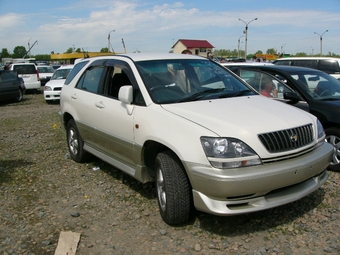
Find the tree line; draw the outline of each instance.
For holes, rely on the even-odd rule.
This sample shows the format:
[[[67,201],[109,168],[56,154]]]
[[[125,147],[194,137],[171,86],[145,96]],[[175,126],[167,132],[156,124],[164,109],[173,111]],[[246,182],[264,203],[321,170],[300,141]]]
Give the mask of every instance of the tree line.
[[[51,59],[51,54],[46,54],[28,55],[28,52],[24,46],[16,46],[13,51],[13,53],[10,53],[7,48],[2,48],[0,55],[0,59],[7,58],[19,58],[30,57],[35,58],[38,62],[39,60],[50,61]],[[213,52],[215,57],[234,58],[240,58],[240,56],[244,57],[244,51],[242,50],[238,51],[237,49],[231,50],[224,49],[220,49]],[[248,54],[247,57],[249,60],[253,56],[257,54],[270,54],[279,55],[275,48],[269,48],[265,53],[260,50],[252,54]],[[72,53],[74,52],[87,54],[84,49],[77,48],[77,49],[70,47],[63,53]],[[300,52],[295,54],[290,54],[290,56],[301,57],[307,57],[312,55],[304,52]],[[336,57],[340,57],[340,56],[334,53],[328,52],[328,54],[322,56]],[[109,48],[105,47],[100,50],[100,52],[109,52]],[[321,56],[316,54],[314,56]],[[51,52],[52,55],[55,52]]]
[[[238,51],[237,49],[231,50],[221,49],[219,50],[214,50],[214,56],[217,57],[223,57],[227,58],[228,57],[233,58],[238,57],[244,58],[245,51],[243,50]],[[270,54],[278,56],[282,54],[276,50],[277,49],[271,48],[264,52],[260,50],[259,50],[254,53],[249,54],[247,55],[247,59],[251,59],[254,55],[259,54]],[[295,54],[290,54],[291,57],[312,57],[312,54],[307,53],[303,52],[299,52]],[[327,56],[323,54],[323,56],[331,57],[335,57],[339,58],[340,56],[334,53],[328,52]],[[315,57],[320,56],[320,54],[314,54]]]

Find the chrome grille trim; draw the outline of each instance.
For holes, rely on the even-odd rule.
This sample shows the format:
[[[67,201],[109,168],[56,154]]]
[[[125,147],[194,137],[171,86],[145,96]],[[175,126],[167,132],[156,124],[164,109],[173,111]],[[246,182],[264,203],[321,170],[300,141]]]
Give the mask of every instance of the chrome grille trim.
[[[259,134],[258,136],[260,140],[267,150],[268,152],[272,153],[276,153],[288,151],[297,149],[305,146],[312,143],[314,135],[313,130],[313,124],[302,126],[290,129],[283,130],[267,133]]]

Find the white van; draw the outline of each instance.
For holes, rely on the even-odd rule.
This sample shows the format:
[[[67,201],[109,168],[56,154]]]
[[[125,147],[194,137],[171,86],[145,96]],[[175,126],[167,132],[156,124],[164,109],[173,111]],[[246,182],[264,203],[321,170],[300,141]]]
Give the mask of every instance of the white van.
[[[335,78],[340,80],[340,58],[326,57],[291,57],[287,58],[281,58],[274,61],[273,63],[277,65],[285,65],[298,66],[307,67],[320,70],[327,73]]]

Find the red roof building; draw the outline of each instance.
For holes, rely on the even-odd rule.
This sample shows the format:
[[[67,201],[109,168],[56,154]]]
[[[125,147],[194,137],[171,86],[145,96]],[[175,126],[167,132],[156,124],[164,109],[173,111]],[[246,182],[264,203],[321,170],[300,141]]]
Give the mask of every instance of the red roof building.
[[[191,51],[192,53],[193,54],[202,56],[206,57],[209,55],[207,54],[213,51],[214,46],[209,43],[208,41],[204,40],[195,40],[183,39],[179,39],[173,46],[173,53],[181,53],[182,51],[187,49]]]

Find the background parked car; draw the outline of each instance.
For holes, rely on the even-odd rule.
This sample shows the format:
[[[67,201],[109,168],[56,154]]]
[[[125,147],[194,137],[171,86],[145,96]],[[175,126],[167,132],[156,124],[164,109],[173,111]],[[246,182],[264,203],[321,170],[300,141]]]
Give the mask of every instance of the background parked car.
[[[40,92],[39,91],[41,87],[41,84],[39,76],[39,73],[35,64],[33,63],[14,63],[10,65],[9,70],[15,71],[17,72],[19,77],[23,78],[25,84],[26,90],[31,90],[36,92]]]
[[[44,98],[47,103],[51,103],[52,102],[60,99],[60,95],[61,93],[62,87],[68,74],[72,69],[74,65],[65,65],[67,66],[62,66],[55,71],[51,78],[49,82],[47,82],[44,88]]]
[[[15,100],[19,102],[22,101],[26,89],[23,78],[18,77],[17,72],[13,71],[0,70],[0,101],[11,100]]]
[[[51,78],[55,70],[52,66],[46,65],[39,65],[37,66],[37,70],[38,70],[41,83],[41,86],[44,86]]]
[[[260,88],[248,77],[255,77],[258,83],[264,72],[268,73],[276,77],[287,85],[296,93],[292,94],[282,83],[276,90],[282,91],[281,100],[307,111],[318,117],[325,129],[327,141],[334,146],[334,153],[332,161],[328,169],[339,172],[340,170],[340,81],[329,75],[321,71],[314,69],[302,67],[280,65],[252,66],[245,66],[235,65],[227,67],[243,78],[258,91],[261,93]]]
[[[279,65],[287,65],[305,67],[316,69],[327,73],[339,80],[340,80],[340,58],[326,57],[291,57],[287,58],[281,58],[274,61],[273,62],[274,64]]]
[[[58,64],[52,64],[52,68],[55,70],[59,68],[60,67],[62,66]]]

